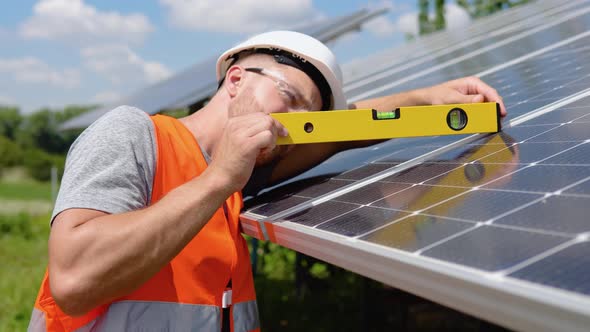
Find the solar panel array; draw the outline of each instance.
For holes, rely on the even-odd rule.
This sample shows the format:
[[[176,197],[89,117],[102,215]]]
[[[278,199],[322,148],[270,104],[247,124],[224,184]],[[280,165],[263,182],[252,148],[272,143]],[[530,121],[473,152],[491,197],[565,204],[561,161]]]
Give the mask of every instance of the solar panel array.
[[[556,1],[542,1],[477,22],[461,34],[443,33],[407,46],[419,57],[411,59],[408,52],[394,50],[356,62],[348,67],[347,95],[352,101],[429,85],[468,75],[476,75],[496,88],[503,97],[509,113],[502,132],[494,135],[451,136],[393,140],[374,147],[337,155],[289,185],[271,191],[254,201],[242,217],[242,224],[247,234],[266,239],[507,327],[522,330],[587,330],[590,323],[590,166],[590,1],[576,1],[563,5]],[[364,67],[370,76],[352,72]],[[432,54],[420,52],[432,44]]]

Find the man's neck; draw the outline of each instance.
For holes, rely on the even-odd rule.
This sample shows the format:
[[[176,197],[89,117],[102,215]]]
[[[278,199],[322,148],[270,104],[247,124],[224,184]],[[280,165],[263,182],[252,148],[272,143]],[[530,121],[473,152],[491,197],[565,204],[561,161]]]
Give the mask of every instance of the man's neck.
[[[208,104],[194,113],[179,120],[189,129],[196,139],[201,148],[211,156],[212,156],[217,143],[221,137],[227,120],[227,112],[225,108],[213,99]]]

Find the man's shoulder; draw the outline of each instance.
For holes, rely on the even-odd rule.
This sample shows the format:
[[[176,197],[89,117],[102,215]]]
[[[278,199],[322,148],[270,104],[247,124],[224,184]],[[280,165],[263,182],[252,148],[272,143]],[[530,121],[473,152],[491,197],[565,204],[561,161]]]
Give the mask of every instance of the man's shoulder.
[[[113,109],[106,113],[98,120],[97,119],[97,124],[102,123],[118,124],[131,126],[142,125],[146,124],[151,123],[150,117],[147,113],[140,109],[132,106],[123,105]]]
[[[135,146],[140,145],[145,145],[146,149],[152,145],[155,134],[155,130],[149,115],[145,112],[137,108],[129,106],[119,106],[106,113],[97,120],[85,130],[81,134],[70,148],[70,152],[73,150],[87,150],[91,148],[95,150],[102,147],[109,149],[117,149],[126,146],[131,143]]]
[[[128,139],[136,138],[153,133],[153,124],[148,114],[140,109],[132,106],[119,106],[109,111],[102,116],[91,125],[82,133],[81,138],[88,136],[94,137],[99,136],[104,139],[113,138],[119,138],[124,137]]]
[[[153,178],[155,171],[155,165],[156,147],[154,143],[154,130],[152,122],[148,114],[137,108],[126,106],[122,106],[109,111],[96,121],[79,136],[71,147],[66,160],[66,165],[58,197],[52,218],[65,209],[83,207],[111,213],[120,213],[145,207],[150,202]]]

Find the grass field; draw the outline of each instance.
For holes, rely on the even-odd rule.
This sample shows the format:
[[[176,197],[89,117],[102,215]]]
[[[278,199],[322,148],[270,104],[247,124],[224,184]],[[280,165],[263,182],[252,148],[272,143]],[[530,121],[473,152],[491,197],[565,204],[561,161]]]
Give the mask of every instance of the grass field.
[[[9,232],[0,231],[0,261],[4,263],[0,271],[0,311],[0,331],[26,331],[31,312],[47,262],[47,237],[49,230],[48,222],[49,214],[34,217],[29,217],[29,225],[20,229],[14,228]],[[9,217],[0,216],[0,227],[2,227]]]
[[[0,261],[2,265],[0,273],[0,331],[26,331],[31,312],[47,262],[47,241],[49,230],[48,222],[52,208],[51,195],[51,187],[49,183],[39,183],[28,178],[19,170],[13,170],[4,174],[0,181]]]
[[[24,182],[0,182],[0,198],[14,200],[30,201],[33,200],[45,201],[49,202],[51,199],[51,187],[49,183],[40,183],[32,181],[26,181]]]

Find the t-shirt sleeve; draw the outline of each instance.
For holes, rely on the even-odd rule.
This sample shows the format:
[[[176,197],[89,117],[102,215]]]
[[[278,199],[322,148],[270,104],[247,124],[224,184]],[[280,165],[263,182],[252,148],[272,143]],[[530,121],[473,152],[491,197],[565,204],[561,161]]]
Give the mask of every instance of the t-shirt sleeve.
[[[71,146],[67,156],[65,169],[56,203],[52,214],[51,221],[62,211],[73,208],[93,209],[113,214],[131,211],[146,207],[150,203],[153,180],[155,172],[156,155],[155,132],[153,124],[147,113],[129,106],[121,106],[107,113],[85,130]]]

